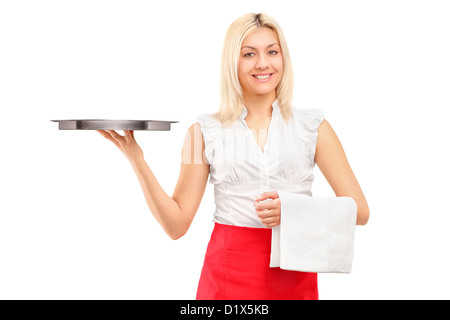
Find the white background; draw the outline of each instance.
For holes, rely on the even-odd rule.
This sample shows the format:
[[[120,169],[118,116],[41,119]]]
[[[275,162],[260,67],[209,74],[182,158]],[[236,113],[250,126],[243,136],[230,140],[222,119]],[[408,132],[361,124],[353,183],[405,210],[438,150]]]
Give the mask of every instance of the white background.
[[[350,275],[319,274],[320,299],[449,299],[450,271],[449,246],[450,241],[449,170],[447,111],[450,107],[450,5],[448,1],[291,1],[79,1],[0,1],[0,115],[2,132],[0,166],[0,299],[194,299],[204,255],[211,230],[214,207],[213,186],[209,184],[191,228],[184,237],[176,241],[169,239],[148,210],[138,182],[127,160],[114,145],[93,131],[59,131],[52,119],[90,118],[179,120],[170,132],[135,132],[136,139],[143,149],[148,163],[166,192],[171,195],[178,179],[182,141],[186,132],[198,114],[216,112],[219,102],[219,64],[224,34],[233,20],[247,12],[268,12],[279,22],[287,38],[295,70],[295,106],[299,108],[321,108],[337,133],[370,206],[371,216],[368,225],[357,227],[353,271]],[[335,196],[317,166],[314,196]]]

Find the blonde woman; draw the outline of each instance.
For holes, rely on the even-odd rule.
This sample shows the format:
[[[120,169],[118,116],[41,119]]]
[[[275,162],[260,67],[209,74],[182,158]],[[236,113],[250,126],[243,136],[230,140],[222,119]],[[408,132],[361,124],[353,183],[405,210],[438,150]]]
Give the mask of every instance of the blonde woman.
[[[197,122],[190,127],[183,145],[180,175],[172,197],[163,190],[145,161],[142,150],[136,142],[132,131],[125,131],[124,137],[113,131],[98,131],[105,137],[114,143],[128,158],[138,178],[150,210],[167,234],[173,239],[178,239],[186,233],[201,202],[208,179],[214,185],[216,209],[213,220],[215,224],[207,250],[197,292],[197,299],[318,299],[317,273],[298,272],[269,267],[271,244],[271,228],[279,225],[283,215],[277,190],[283,190],[300,194],[311,195],[314,167],[316,162],[337,195],[351,197],[357,204],[357,224],[362,225],[368,223],[369,209],[362,191],[348,163],[343,149],[336,135],[319,109],[296,109],[291,106],[293,87],[292,67],[286,41],[280,27],[272,17],[262,14],[245,14],[232,23],[227,32],[223,48],[221,84],[221,103],[217,113],[200,115]]]

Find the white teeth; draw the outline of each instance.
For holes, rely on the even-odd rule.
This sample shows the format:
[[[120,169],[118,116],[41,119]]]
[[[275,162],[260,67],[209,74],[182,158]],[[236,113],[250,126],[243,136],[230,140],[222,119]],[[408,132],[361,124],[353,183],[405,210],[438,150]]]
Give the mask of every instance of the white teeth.
[[[270,77],[270,75],[255,75],[254,77],[257,79],[264,80],[262,79],[266,79]]]

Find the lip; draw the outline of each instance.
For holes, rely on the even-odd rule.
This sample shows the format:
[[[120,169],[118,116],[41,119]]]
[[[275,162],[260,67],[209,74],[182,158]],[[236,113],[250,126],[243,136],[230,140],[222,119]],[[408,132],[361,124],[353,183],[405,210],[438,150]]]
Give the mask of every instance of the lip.
[[[270,81],[272,79],[273,73],[261,73],[257,74],[252,74],[253,79],[258,82],[263,83]],[[269,77],[265,79],[257,79],[256,76],[266,76],[269,75]]]

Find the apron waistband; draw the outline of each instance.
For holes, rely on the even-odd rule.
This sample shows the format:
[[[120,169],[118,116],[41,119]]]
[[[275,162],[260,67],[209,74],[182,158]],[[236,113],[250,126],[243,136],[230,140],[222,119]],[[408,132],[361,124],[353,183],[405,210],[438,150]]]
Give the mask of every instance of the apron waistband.
[[[256,253],[270,253],[271,249],[271,244],[272,228],[257,228],[228,225],[217,223],[215,223],[214,229],[211,238],[216,243],[223,243],[223,249],[237,251]]]

